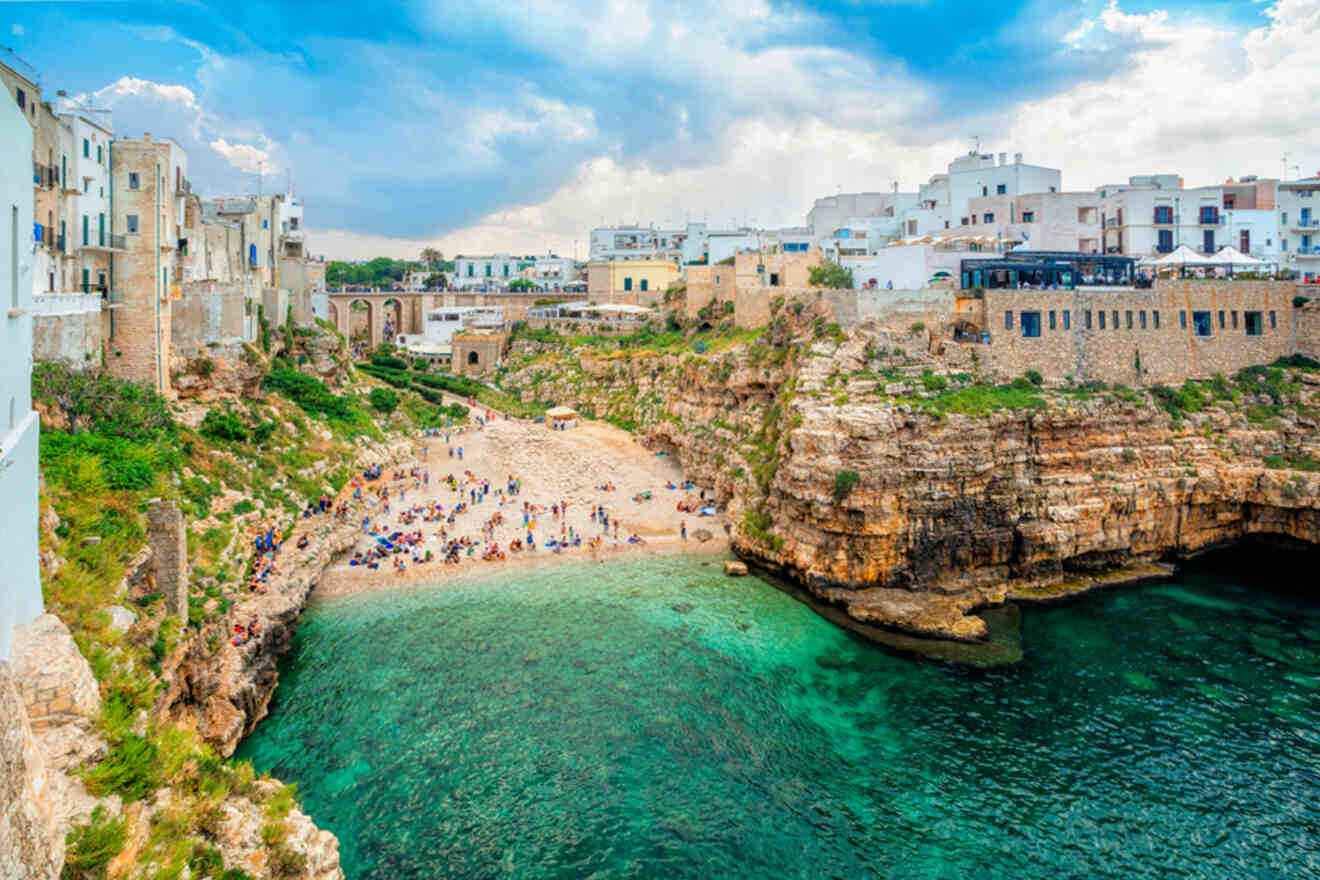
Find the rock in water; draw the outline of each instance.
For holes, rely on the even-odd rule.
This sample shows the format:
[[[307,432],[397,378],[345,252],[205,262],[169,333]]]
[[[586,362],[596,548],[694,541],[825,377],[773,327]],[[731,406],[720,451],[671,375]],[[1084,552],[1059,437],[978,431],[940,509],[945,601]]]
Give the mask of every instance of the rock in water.
[[[704,543],[714,539],[712,534],[709,530],[702,528],[704,529],[698,529],[693,532],[693,538],[700,543]]]
[[[746,564],[740,561],[734,560],[724,561],[723,568],[725,574],[731,576],[743,576],[748,574],[748,569]]]

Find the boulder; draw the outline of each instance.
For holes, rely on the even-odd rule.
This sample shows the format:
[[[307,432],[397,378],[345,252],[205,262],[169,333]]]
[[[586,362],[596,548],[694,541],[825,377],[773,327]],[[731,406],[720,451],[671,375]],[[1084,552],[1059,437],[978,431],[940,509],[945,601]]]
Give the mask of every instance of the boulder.
[[[746,564],[737,560],[728,560],[723,563],[723,569],[725,574],[729,576],[744,576],[748,574],[748,568]]]

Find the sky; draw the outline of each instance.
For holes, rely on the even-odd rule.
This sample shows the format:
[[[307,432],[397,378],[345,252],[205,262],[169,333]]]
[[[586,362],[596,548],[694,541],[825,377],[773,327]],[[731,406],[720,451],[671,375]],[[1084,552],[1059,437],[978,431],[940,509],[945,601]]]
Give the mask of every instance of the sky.
[[[119,137],[168,136],[187,148],[193,188],[205,196],[293,189],[306,205],[309,251],[332,258],[415,257],[422,247],[439,247],[446,255],[499,253],[585,255],[590,228],[611,223],[801,226],[814,199],[843,191],[912,190],[977,144],[983,152],[1024,153],[1024,161],[1062,169],[1065,190],[1086,190],[1136,174],[1177,173],[1192,187],[1243,175],[1307,177],[1320,171],[1320,93],[1312,81],[1320,65],[1320,0],[1209,0],[1151,3],[1128,0],[834,0],[810,5],[752,0],[721,4],[652,0],[524,0],[516,4],[446,0],[373,4],[189,0],[173,2],[0,2],[0,60],[38,76],[45,98],[60,89],[94,107],[111,109]]]

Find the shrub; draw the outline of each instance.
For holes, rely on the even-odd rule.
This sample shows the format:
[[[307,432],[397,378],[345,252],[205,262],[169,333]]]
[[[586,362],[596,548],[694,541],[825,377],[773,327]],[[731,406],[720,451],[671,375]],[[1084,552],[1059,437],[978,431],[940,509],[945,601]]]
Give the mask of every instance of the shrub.
[[[382,413],[391,413],[397,408],[400,399],[398,393],[389,389],[381,388],[373,388],[369,394],[369,401],[372,407]]]
[[[114,793],[119,795],[126,804],[149,797],[162,783],[159,775],[158,760],[158,748],[154,742],[129,731],[110,750],[102,761],[85,772],[84,778],[88,788],[92,793],[101,796]]]
[[[723,309],[723,312],[726,316],[735,314],[735,303],[732,301],[724,301],[722,305]]]
[[[77,434],[83,427],[95,433],[139,441],[151,440],[173,432],[175,426],[164,398],[147,385],[129,382],[113,376],[98,367],[77,370],[67,361],[36,361],[32,367],[32,397],[67,418],[70,433]]]
[[[415,371],[424,372],[429,369],[429,362],[424,358],[418,357],[413,360],[412,367]]]
[[[911,325],[909,329],[909,333],[916,334],[926,331],[926,325],[922,322],[916,322]]]
[[[1014,379],[1010,386],[1014,389],[1022,391],[1031,391],[1035,386],[1026,376]]]
[[[1298,354],[1294,354],[1276,359],[1272,366],[1279,367],[1299,369],[1307,371],[1320,370],[1320,362],[1304,355]]]
[[[837,473],[834,481],[833,494],[836,503],[842,503],[860,482],[860,474],[850,470],[844,470]]]
[[[825,261],[822,265],[810,268],[808,282],[810,286],[840,289],[845,289],[854,287],[853,275],[852,270],[830,261]]]
[[[118,491],[129,491],[146,489],[154,485],[157,473],[176,472],[180,465],[179,451],[163,442],[136,443],[118,437],[89,434],[72,435],[57,431],[43,432],[39,453],[42,471],[46,478],[80,492],[92,491],[101,486]]]
[[[1043,377],[1037,370],[1028,370],[1024,375],[1027,380],[1034,386],[1039,387],[1043,385]]]
[[[65,867],[73,871],[76,876],[91,874],[99,877],[104,875],[104,867],[122,851],[127,838],[126,826],[123,820],[110,819],[104,806],[98,804],[91,814],[89,824],[74,827],[66,837]]]
[[[403,359],[388,354],[378,353],[373,355],[370,362],[376,366],[405,371],[409,369],[409,364]],[[425,369],[424,365],[421,369]]]
[[[927,370],[922,373],[921,380],[923,385],[927,391],[938,392],[944,391],[948,386],[948,381],[946,377],[934,374],[931,370]]]
[[[263,382],[263,387],[277,392],[290,399],[306,412],[322,415],[329,419],[352,423],[361,421],[361,415],[347,399],[335,395],[319,380],[292,369],[273,369]]]
[[[247,427],[243,420],[228,410],[209,409],[199,427],[200,434],[214,440],[237,442],[245,442],[249,436]]]
[[[235,504],[232,511],[235,515],[242,515],[250,512],[256,508],[251,500],[244,498]]]

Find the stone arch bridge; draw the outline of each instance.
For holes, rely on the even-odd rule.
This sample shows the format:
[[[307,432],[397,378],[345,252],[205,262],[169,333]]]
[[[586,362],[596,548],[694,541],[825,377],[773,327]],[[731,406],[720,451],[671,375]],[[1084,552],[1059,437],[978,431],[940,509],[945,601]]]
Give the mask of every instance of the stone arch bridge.
[[[365,320],[365,342],[371,349],[402,334],[422,333],[424,328],[425,312],[434,306],[435,295],[431,293],[373,290],[332,291],[328,293],[330,323],[347,339],[353,342],[354,314],[360,314]]]

